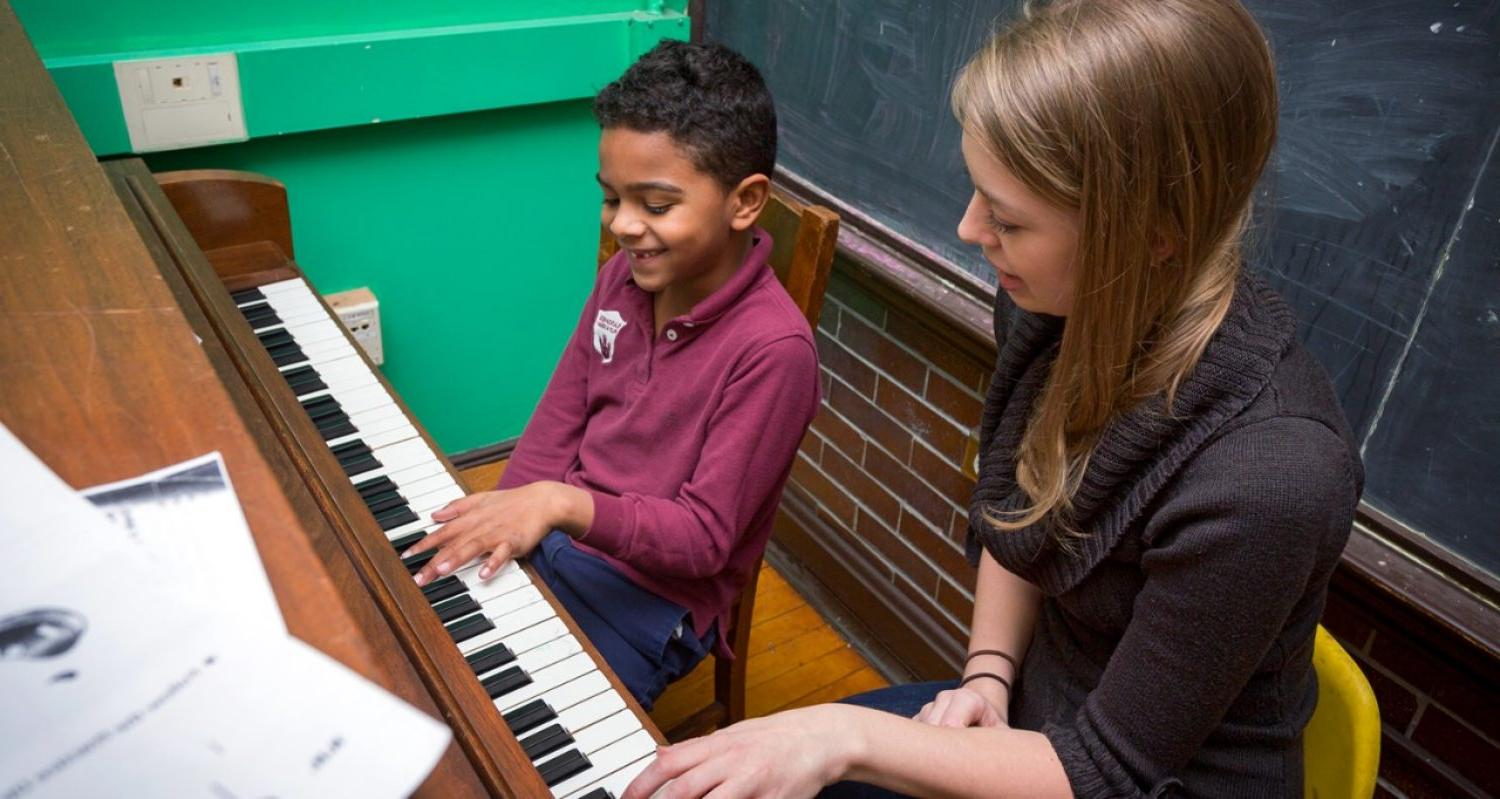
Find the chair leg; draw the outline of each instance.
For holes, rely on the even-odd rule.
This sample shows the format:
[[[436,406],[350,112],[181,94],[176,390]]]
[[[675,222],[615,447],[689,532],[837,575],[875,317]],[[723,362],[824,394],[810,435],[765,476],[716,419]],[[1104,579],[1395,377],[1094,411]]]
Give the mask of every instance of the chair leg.
[[[743,652],[732,661],[716,657],[715,670],[715,700],[724,706],[726,714],[725,726],[739,722],[746,717],[745,699],[748,652]]]

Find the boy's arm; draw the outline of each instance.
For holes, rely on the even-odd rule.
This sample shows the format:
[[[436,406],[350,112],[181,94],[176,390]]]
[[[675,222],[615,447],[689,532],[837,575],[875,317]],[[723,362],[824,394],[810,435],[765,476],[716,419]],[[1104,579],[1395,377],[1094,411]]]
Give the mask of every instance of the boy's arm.
[[[675,497],[665,498],[629,493],[618,496],[593,491],[593,520],[580,540],[647,573],[676,578],[701,578],[719,573],[728,561],[739,538],[768,497],[782,486],[799,444],[819,403],[817,358],[810,340],[789,336],[771,343],[749,357],[732,378],[710,423],[697,468]]]

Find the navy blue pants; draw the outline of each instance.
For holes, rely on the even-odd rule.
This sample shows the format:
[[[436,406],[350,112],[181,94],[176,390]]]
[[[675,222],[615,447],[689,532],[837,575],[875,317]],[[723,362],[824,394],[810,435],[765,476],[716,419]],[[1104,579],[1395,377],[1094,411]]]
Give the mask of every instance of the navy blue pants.
[[[527,560],[568,611],[591,642],[643,708],[649,711],[667,684],[689,673],[706,655],[717,639],[712,627],[701,640],[694,634],[687,610],[636,585],[602,559],[576,549],[571,538],[563,531],[552,531]]]
[[[958,681],[936,681],[892,686],[863,693],[839,701],[842,703],[877,709],[909,718],[913,717],[941,691],[958,687]],[[846,781],[830,785],[818,795],[824,799],[893,799],[904,796],[879,787],[866,784]]]

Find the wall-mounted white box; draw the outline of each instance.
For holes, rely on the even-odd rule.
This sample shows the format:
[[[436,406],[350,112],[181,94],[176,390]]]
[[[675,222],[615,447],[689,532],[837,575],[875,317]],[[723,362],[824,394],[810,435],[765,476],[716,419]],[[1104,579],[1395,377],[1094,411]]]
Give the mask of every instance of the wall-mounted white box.
[[[133,152],[146,152],[245,140],[247,136],[236,59],[232,52],[167,58],[114,62],[114,69],[123,113]]]
[[[378,301],[369,288],[358,288],[324,296],[341,321],[376,366],[383,364],[383,351]]]

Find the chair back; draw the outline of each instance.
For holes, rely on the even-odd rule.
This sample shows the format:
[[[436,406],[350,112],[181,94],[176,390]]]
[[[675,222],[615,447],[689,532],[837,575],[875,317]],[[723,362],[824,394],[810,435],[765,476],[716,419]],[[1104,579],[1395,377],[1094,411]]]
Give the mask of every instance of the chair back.
[[[1316,631],[1313,660],[1319,690],[1316,708],[1303,734],[1304,762],[1304,794],[1311,799],[1367,799],[1374,794],[1379,763],[1381,724],[1377,703],[1372,689],[1359,667],[1337,641],[1320,625]]]

